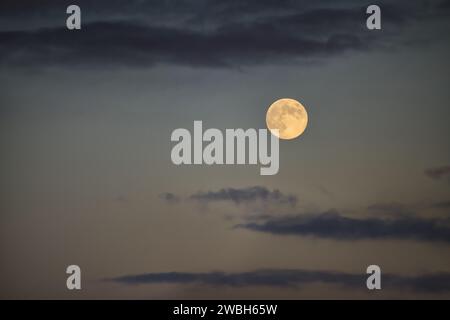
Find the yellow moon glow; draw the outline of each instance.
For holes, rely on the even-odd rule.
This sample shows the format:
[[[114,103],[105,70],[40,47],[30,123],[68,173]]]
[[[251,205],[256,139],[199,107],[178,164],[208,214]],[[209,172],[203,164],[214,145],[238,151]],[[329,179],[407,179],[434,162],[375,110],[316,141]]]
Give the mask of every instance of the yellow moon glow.
[[[266,123],[268,128],[271,132],[273,134],[281,139],[293,139],[301,135],[306,129],[308,121],[308,116],[305,108],[301,103],[293,99],[285,98],[275,101],[269,108],[266,115]],[[278,134],[273,130],[278,129]]]

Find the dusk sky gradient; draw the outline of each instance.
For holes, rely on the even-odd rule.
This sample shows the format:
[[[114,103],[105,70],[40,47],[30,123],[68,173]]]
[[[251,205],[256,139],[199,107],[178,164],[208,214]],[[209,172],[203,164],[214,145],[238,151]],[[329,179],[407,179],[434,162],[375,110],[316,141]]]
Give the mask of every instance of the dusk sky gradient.
[[[450,40],[450,1],[377,1],[382,10],[382,30],[367,30],[365,9],[373,2],[357,1],[244,0],[88,1],[45,1],[7,0],[0,3],[0,238],[0,298],[126,298],[188,299],[207,298],[298,298],[450,298],[450,90]],[[308,128],[298,139],[280,142],[280,171],[274,176],[260,176],[259,165],[174,165],[171,161],[171,132],[179,127],[192,131],[194,120],[203,120],[203,128],[265,128],[266,109],[275,101],[287,97],[300,101],[308,111]],[[382,267],[382,290],[375,292],[366,289],[366,268],[373,263]],[[82,30],[66,30],[66,7],[73,2],[82,8]],[[66,290],[66,266],[78,264],[82,271],[82,291]]]

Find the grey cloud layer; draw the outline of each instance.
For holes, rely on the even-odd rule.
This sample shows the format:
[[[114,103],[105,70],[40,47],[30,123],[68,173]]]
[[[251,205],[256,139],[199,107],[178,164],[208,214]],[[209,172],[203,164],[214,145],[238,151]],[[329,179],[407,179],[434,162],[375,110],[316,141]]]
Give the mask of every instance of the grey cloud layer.
[[[79,31],[67,31],[63,22],[60,26],[48,26],[32,30],[5,28],[0,33],[0,65],[79,65],[114,66],[118,65],[135,66],[151,66],[162,63],[193,66],[228,67],[266,63],[281,63],[294,60],[323,57],[339,54],[351,50],[366,50],[391,41],[398,30],[395,26],[406,22],[417,14],[408,5],[385,5],[382,17],[387,30],[381,35],[368,32],[365,26],[365,7],[349,2],[339,7],[325,1],[323,6],[302,5],[291,1],[281,2],[267,1],[247,1],[224,4],[216,1],[204,1],[200,4],[189,1],[174,2],[169,4],[155,3],[145,1],[131,2],[126,6],[117,2],[100,2],[90,11],[92,4],[82,3],[87,21]],[[3,4],[3,18],[32,14],[28,7],[6,0],[7,5]],[[51,12],[62,9],[48,4],[40,7],[41,12],[48,7]],[[98,16],[89,17],[91,11],[96,12]],[[99,7],[104,4],[104,11]]]
[[[226,29],[207,33],[171,28],[141,25],[133,22],[99,22],[86,25],[80,31],[69,33],[63,28],[34,31],[13,31],[0,33],[0,64],[41,64],[50,65],[67,64],[149,66],[162,63],[192,66],[229,67],[240,65],[251,65],[275,59],[280,63],[288,58],[321,56],[343,52],[349,49],[362,49],[367,46],[358,36],[350,34],[331,34],[322,39],[310,39],[292,34],[284,30]]]
[[[285,216],[277,218],[271,218],[261,223],[247,223],[236,225],[237,228],[242,228],[255,231],[281,235],[287,235],[310,236],[340,240],[383,239],[408,239],[450,243],[450,225],[448,220],[434,219],[427,219],[415,217],[402,217],[390,219],[368,218],[364,218],[358,219],[344,216],[336,212],[333,211],[320,214],[308,215]]]
[[[339,272],[298,270],[259,270],[250,272],[234,273],[215,272],[203,273],[184,273],[180,272],[152,273],[132,275],[125,276],[109,279],[111,281],[130,285],[164,283],[187,284],[191,283],[204,285],[242,287],[245,286],[266,286],[297,287],[308,284],[315,283],[319,283],[332,284],[364,289],[366,288],[366,274],[355,274]],[[432,292],[437,293],[450,291],[450,274],[446,273],[436,273],[407,277],[390,274],[383,275],[383,288],[406,289],[422,292]]]

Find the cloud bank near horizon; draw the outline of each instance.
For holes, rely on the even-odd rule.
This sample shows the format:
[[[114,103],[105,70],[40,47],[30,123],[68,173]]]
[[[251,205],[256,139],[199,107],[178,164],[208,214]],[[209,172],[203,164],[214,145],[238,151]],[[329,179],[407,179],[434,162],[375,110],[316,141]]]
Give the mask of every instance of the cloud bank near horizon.
[[[159,283],[180,284],[194,284],[220,287],[221,286],[237,287],[256,286],[264,286],[287,287],[297,289],[304,285],[319,283],[356,288],[366,289],[366,284],[367,274],[363,273],[359,274],[330,271],[316,271],[297,269],[271,269],[267,270],[257,270],[253,271],[236,273],[214,272],[199,273],[181,272],[148,273],[122,276],[105,280],[123,284],[132,285],[157,284]],[[394,289],[407,289],[418,292],[435,293],[444,293],[450,291],[450,273],[433,273],[413,276],[403,276],[395,274],[383,274],[383,288]]]

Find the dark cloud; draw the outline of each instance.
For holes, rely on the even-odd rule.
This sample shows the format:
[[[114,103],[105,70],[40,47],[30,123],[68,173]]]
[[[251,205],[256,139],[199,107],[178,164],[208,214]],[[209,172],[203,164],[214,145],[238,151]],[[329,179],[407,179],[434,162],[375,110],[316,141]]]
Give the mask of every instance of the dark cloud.
[[[439,5],[438,8],[444,10],[450,10],[450,0],[442,0]]]
[[[226,1],[178,1],[170,2],[132,1],[125,3],[115,1],[78,2],[82,8],[83,24],[81,30],[69,31],[65,28],[65,3],[53,4],[49,2],[27,2],[30,6],[24,6],[24,2],[6,1],[2,3],[1,17],[10,25],[1,24],[0,35],[0,65],[76,65],[99,66],[152,66],[156,64],[173,64],[191,66],[224,67],[236,67],[267,63],[280,63],[328,57],[345,52],[367,50],[388,43],[398,46],[399,40],[391,37],[398,32],[396,26],[407,22],[419,12],[417,6],[386,4],[383,8],[383,34],[368,31],[365,26],[366,15],[364,6],[348,3],[337,6],[329,1],[323,1],[318,4],[307,6],[306,2],[284,1]],[[49,17],[35,28],[30,28],[30,23],[24,23],[24,27],[14,27],[17,19],[36,15],[37,10],[42,13],[38,17]]]
[[[429,177],[436,180],[447,178],[450,179],[450,166],[447,165],[447,166],[436,167],[425,170],[425,174]]]
[[[359,274],[355,274],[339,272],[319,271],[297,270],[281,270],[260,270],[248,272],[236,273],[213,272],[205,273],[186,273],[178,272],[156,273],[141,274],[118,277],[108,280],[116,282],[133,285],[144,284],[169,283],[180,284],[195,284],[217,286],[230,286],[234,287],[257,286],[297,287],[308,284],[317,283],[333,284],[347,287],[366,289],[366,284],[367,274],[363,273]],[[390,274],[383,274],[382,283],[382,288],[405,289],[422,292],[437,293],[450,291],[450,274],[446,273],[437,273],[407,277]]]
[[[206,33],[172,28],[141,25],[131,22],[98,22],[83,26],[82,30],[70,32],[63,28],[49,28],[36,31],[18,31],[0,32],[0,64],[5,65],[34,64],[55,65],[104,65],[149,66],[162,63],[197,66],[229,67],[267,62],[272,59],[282,62],[290,58],[310,57],[340,53],[350,49],[359,50],[367,45],[357,35],[347,34],[331,34],[322,39],[310,39],[280,30],[256,30],[252,28],[238,30],[230,29]]]
[[[168,192],[161,194],[159,197],[168,203],[173,204],[178,203],[182,200],[178,196],[172,193]]]
[[[264,203],[276,204],[287,204],[291,206],[295,206],[298,200],[296,196],[288,194],[285,194],[276,189],[272,191],[262,186],[252,186],[254,187],[242,188],[230,188],[220,189],[219,191],[199,192],[190,196],[191,199],[202,202],[230,201],[238,205],[242,203],[261,201]]]
[[[445,242],[446,243],[450,242],[450,226],[447,221],[436,219],[426,219],[415,217],[402,217],[390,219],[368,218],[364,218],[358,219],[344,216],[335,211],[331,211],[320,214],[288,216],[269,219],[261,223],[246,223],[238,225],[236,227],[250,230],[282,235],[287,235],[310,236],[340,240],[383,239],[409,239],[427,241]]]

